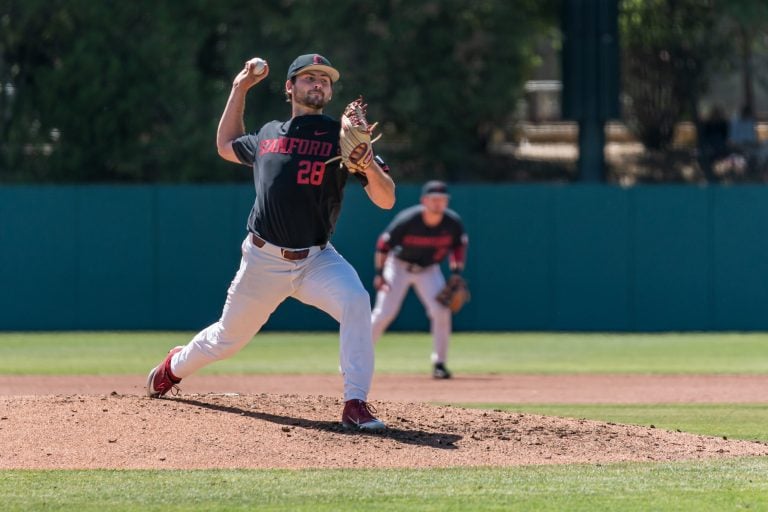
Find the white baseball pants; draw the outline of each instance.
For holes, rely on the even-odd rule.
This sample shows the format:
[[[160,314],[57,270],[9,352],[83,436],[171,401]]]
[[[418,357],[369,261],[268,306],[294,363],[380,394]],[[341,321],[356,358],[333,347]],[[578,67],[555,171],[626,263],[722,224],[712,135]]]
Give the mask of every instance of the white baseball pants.
[[[171,361],[171,371],[179,378],[187,377],[206,365],[233,355],[245,346],[261,328],[278,306],[289,296],[325,311],[340,323],[340,366],[344,380],[344,400],[356,399],[367,400],[374,369],[374,354],[370,318],[371,313],[370,298],[354,268],[329,244],[323,249],[313,246],[305,260],[291,261],[283,258],[278,247],[267,243],[261,248],[254,246],[249,233],[242,245],[242,257],[240,267],[229,289],[221,318],[195,336]]]
[[[376,301],[372,314],[372,322],[373,340],[375,344],[398,314],[409,287],[413,286],[418,297],[425,308],[430,321],[433,343],[432,362],[446,362],[450,334],[452,327],[450,310],[438,302],[435,298],[445,285],[445,279],[437,263],[423,269],[419,272],[409,272],[407,263],[389,254],[386,258],[383,269],[383,277],[387,284],[377,292]]]

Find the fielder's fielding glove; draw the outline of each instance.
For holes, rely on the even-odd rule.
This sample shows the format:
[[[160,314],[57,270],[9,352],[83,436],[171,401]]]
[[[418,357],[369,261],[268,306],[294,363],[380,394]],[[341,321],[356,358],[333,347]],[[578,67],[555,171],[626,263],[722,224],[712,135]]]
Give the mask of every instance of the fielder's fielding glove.
[[[440,291],[436,297],[438,302],[451,310],[454,314],[461,310],[464,305],[470,300],[471,296],[466,282],[459,274],[453,274],[448,280],[444,288]]]
[[[340,141],[340,149],[341,155],[327,161],[326,164],[340,158],[344,166],[352,173],[363,172],[370,164],[373,159],[373,145],[382,135],[373,138],[373,132],[378,123],[369,124],[366,117],[367,113],[367,106],[361,96],[347,105],[341,118]]]

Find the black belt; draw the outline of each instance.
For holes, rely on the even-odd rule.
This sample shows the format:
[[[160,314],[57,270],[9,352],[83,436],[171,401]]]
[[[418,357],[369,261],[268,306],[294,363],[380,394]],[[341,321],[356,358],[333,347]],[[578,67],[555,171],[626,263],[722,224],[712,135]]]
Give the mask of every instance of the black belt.
[[[283,259],[294,261],[305,259],[309,255],[310,251],[308,248],[304,249],[295,250],[280,248]],[[252,233],[251,234],[252,243],[259,248],[262,248],[267,242],[256,234]],[[322,244],[319,249],[322,250],[326,247],[326,244]]]

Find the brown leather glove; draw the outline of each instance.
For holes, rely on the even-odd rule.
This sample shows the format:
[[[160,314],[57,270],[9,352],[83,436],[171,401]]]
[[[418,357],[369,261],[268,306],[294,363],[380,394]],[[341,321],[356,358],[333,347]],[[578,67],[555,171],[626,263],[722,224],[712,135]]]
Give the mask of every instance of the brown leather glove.
[[[458,274],[453,274],[448,280],[444,288],[436,295],[436,300],[443,305],[451,310],[454,314],[461,310],[465,304],[470,301],[471,296],[466,281]]]
[[[341,159],[344,166],[352,173],[362,172],[368,167],[373,159],[373,143],[379,139],[381,135],[373,138],[373,132],[378,123],[368,124],[367,117],[367,106],[361,96],[347,105],[341,118],[340,143]]]

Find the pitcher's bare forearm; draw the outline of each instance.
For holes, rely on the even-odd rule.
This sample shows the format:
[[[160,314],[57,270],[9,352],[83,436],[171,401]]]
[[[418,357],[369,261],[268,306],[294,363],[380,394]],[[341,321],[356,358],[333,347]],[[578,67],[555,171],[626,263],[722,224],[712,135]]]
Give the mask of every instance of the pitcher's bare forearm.
[[[218,126],[216,142],[219,155],[224,159],[238,163],[240,163],[232,148],[231,142],[245,133],[244,116],[246,89],[234,85],[229,97]]]
[[[395,184],[389,174],[383,171],[374,159],[365,171],[368,184],[365,188],[367,194],[374,204],[383,209],[390,209],[394,206],[396,198],[395,193]]]
[[[232,162],[240,163],[232,147],[232,141],[245,133],[244,117],[245,101],[247,93],[252,87],[268,76],[268,65],[260,75],[254,75],[253,70],[254,64],[252,60],[246,62],[244,67],[233,80],[233,85],[223,113],[218,126],[216,142],[219,155],[223,158]]]

